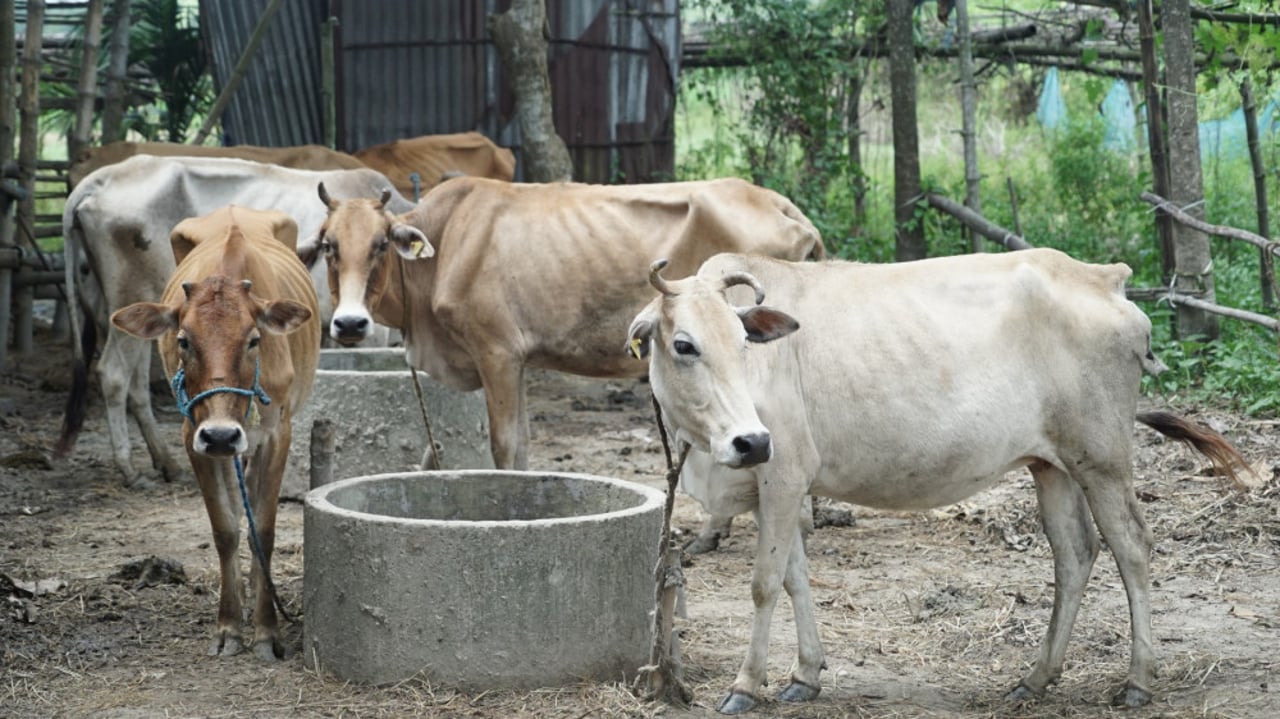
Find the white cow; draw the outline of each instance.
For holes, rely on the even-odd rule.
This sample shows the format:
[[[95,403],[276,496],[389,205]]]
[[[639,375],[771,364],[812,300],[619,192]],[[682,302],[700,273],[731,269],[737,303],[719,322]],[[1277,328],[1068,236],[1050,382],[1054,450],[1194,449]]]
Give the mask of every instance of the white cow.
[[[1083,264],[1051,249],[886,264],[795,263],[737,255],[713,256],[692,279],[664,281],[655,262],[650,279],[661,294],[633,320],[629,346],[637,356],[649,352],[651,385],[673,432],[693,448],[682,476],[686,490],[715,515],[754,510],[759,528],[752,583],[755,609],[750,648],[719,711],[732,714],[750,709],[764,680],[770,619],[781,588],[790,595],[796,621],[798,661],[780,699],[801,702],[818,696],[823,661],[798,518],[806,493],[885,509],[912,510],[954,503],[999,481],[1009,471],[1026,465],[1032,471],[1055,566],[1055,605],[1038,660],[1010,697],[1039,696],[1060,674],[1070,632],[1099,546],[1095,524],[1114,554],[1129,600],[1132,633],[1131,668],[1115,703],[1132,707],[1149,703],[1155,667],[1150,626],[1148,564],[1151,539],[1132,486],[1132,431],[1142,373],[1164,369],[1149,349],[1150,320],[1123,295],[1128,266]],[[1137,419],[1204,452],[1229,474],[1244,461],[1221,436],[1166,413],[1147,413]],[[783,312],[763,306],[733,307],[725,289],[739,284],[752,286],[759,306],[765,290]]]
[[[181,471],[160,437],[150,403],[150,343],[130,336],[107,324],[111,312],[135,302],[158,301],[175,266],[168,235],[179,222],[233,204],[252,209],[284,211],[297,222],[300,239],[316,234],[327,217],[327,208],[315,201],[315,188],[321,181],[338,197],[352,197],[389,192],[388,206],[406,211],[414,206],[392,190],[388,178],[372,170],[305,171],[235,159],[138,155],[94,171],[78,184],[66,203],[63,218],[68,296],[78,297],[93,321],[85,323],[85,338],[104,331],[107,337],[98,365],[114,459],[128,486],[141,479],[131,463],[126,406],[138,422],[155,467],[169,480]],[[77,368],[58,451],[69,452],[83,423],[87,388],[87,360],[95,342],[83,339],[77,350]],[[323,262],[310,269],[321,300],[322,321],[327,323],[329,294]],[[86,258],[93,278],[79,277],[80,254]],[[80,337],[78,314],[71,312],[73,336]]]

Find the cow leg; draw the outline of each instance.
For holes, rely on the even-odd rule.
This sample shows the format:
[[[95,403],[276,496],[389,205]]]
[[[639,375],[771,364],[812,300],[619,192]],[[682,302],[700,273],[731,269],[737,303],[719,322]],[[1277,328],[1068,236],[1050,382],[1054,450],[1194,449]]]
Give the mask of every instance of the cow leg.
[[[483,356],[479,369],[484,390],[488,414],[491,450],[497,469],[528,470],[529,422],[527,408],[523,364],[508,355],[491,353]]]
[[[1031,671],[1007,697],[1012,700],[1022,701],[1042,695],[1048,685],[1057,681],[1061,672],[1069,639],[1087,582],[1100,547],[1084,493],[1076,482],[1062,470],[1047,464],[1038,464],[1032,468],[1044,530],[1053,552],[1055,585],[1053,610],[1038,660]]]
[[[97,369],[104,399],[106,417],[114,461],[122,475],[124,486],[133,486],[140,478],[134,469],[131,460],[127,407],[129,389],[133,374],[131,368],[142,362],[143,350],[150,351],[149,345],[143,341],[129,337],[113,327],[109,331]]]
[[[153,467],[161,472],[166,481],[174,481],[180,477],[182,471],[162,438],[151,404],[150,380],[151,354],[148,350],[140,362],[132,366],[132,371],[128,387],[129,408],[140,429],[152,460]]]
[[[1096,471],[1080,477],[1094,520],[1113,555],[1126,590],[1130,612],[1132,641],[1130,670],[1126,684],[1111,700],[1117,706],[1136,707],[1150,703],[1152,696],[1150,689],[1155,675],[1155,659],[1152,642],[1150,620],[1150,585],[1149,570],[1150,552],[1153,541],[1133,489],[1131,462],[1126,458],[1124,463],[1116,463],[1114,469]]]
[[[711,552],[718,548],[720,540],[730,537],[732,522],[735,516],[731,514],[726,516],[713,515],[709,517],[695,538],[684,545],[684,550],[691,554],[699,554]]]
[[[220,594],[216,628],[207,652],[209,656],[231,656],[243,650],[243,641],[240,629],[242,617],[242,597],[241,576],[238,561],[239,529],[239,511],[233,501],[236,479],[230,460],[222,459],[215,460],[192,452],[188,452],[207,511],[220,564]],[[191,431],[188,426],[185,439],[186,446],[190,447]]]
[[[287,658],[288,652],[280,636],[278,620],[274,604],[275,596],[267,582],[274,545],[274,537],[279,493],[291,438],[290,426],[286,417],[281,422],[276,440],[266,440],[259,447],[250,465],[246,480],[259,541],[266,564],[264,568],[256,556],[252,557],[251,586],[255,599],[253,620],[254,626],[253,651],[261,660],[270,661]]]
[[[779,495],[766,496],[762,494],[756,516],[759,529],[753,569],[752,592],[754,608],[750,646],[734,682],[716,709],[723,714],[737,714],[748,711],[755,706],[757,692],[766,680],[767,655],[770,627],[773,613],[787,573],[790,560],[797,550],[794,545],[799,541],[799,513],[802,497]],[[807,630],[798,625],[798,632],[802,637]],[[776,485],[784,484],[776,478],[771,481]],[[807,579],[803,588],[807,596]]]
[[[821,690],[820,673],[825,666],[824,654],[817,628],[814,604],[809,585],[807,559],[804,540],[805,534],[802,521],[795,533],[784,579],[784,587],[792,604],[797,634],[798,660],[789,684],[779,693],[778,698],[788,702],[802,702],[814,700]],[[803,509],[808,510],[811,503],[806,495]]]

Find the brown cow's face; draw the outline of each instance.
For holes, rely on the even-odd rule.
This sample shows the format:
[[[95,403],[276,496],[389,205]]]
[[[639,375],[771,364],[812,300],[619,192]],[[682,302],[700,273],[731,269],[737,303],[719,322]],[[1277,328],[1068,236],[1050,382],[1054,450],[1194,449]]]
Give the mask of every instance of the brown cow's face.
[[[264,332],[283,334],[297,329],[311,316],[311,310],[292,300],[265,301],[250,295],[251,283],[247,280],[236,281],[223,276],[211,276],[198,283],[184,283],[184,301],[177,308],[153,303],[139,303],[125,307],[113,314],[112,322],[122,330],[143,338],[156,338],[171,332],[185,380],[184,387],[189,399],[219,388],[253,391],[260,362],[260,345]],[[245,420],[251,418],[250,397],[243,392],[214,392],[191,405],[188,433],[191,452],[211,456],[230,456],[244,453],[248,447]]]
[[[330,212],[321,230],[319,246],[325,258],[334,313],[329,329],[330,335],[341,344],[348,346],[356,344],[366,338],[373,329],[372,308],[377,307],[393,282],[398,282],[396,256],[409,260],[432,256],[434,252],[420,231],[404,223],[384,209],[380,200],[357,199],[329,202]],[[393,326],[399,325],[400,317],[379,319]]]

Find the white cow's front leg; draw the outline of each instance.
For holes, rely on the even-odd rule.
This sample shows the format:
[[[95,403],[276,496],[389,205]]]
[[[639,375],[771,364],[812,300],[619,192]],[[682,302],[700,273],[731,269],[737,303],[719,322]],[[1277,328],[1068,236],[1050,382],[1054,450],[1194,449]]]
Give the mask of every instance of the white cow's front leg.
[[[752,590],[754,609],[750,646],[734,682],[729,691],[719,704],[718,711],[725,714],[738,714],[749,710],[755,706],[758,690],[765,683],[769,634],[773,611],[787,575],[790,562],[797,552],[802,555],[804,547],[795,548],[800,539],[799,524],[799,509],[802,496],[784,497],[761,494],[761,508],[755,512],[759,531],[753,571]],[[802,592],[808,597],[808,588],[806,578]],[[816,638],[816,626],[811,631],[811,636]],[[800,626],[801,635],[809,631]],[[813,621],[810,607],[809,621]]]
[[[779,693],[779,699],[790,702],[800,702],[814,700],[821,691],[820,672],[825,666],[824,653],[817,630],[815,607],[809,586],[803,527],[797,527],[785,576],[784,585],[792,603],[797,634],[797,663],[792,675],[790,684]],[[804,501],[804,510],[809,510],[810,502]]]

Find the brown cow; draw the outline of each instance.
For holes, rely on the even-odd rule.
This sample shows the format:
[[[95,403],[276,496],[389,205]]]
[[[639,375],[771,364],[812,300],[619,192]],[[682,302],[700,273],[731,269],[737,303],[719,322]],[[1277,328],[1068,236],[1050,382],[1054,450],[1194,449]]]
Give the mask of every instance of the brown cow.
[[[475,132],[424,136],[382,144],[360,150],[354,153],[357,159],[391,179],[398,191],[407,198],[416,199],[451,175],[485,177],[510,182],[514,179],[515,159],[510,149],[497,146],[485,136]],[[415,173],[420,177],[417,188],[410,176]]]
[[[652,295],[644,273],[653,256],[670,256],[675,275],[692,273],[708,256],[728,249],[796,260],[825,254],[818,232],[800,210],[782,195],[737,179],[641,185],[518,184],[464,176],[438,186],[411,211],[394,216],[376,200],[329,201],[322,184],[319,193],[331,209],[318,242],[327,259],[334,312],[329,333],[341,343],[360,341],[376,321],[403,331],[408,363],[448,386],[463,391],[485,388],[491,447],[497,468],[526,469],[529,433],[524,376],[527,365],[595,377],[643,376],[646,368],[619,355],[615,347],[628,322]]]
[[[221,567],[221,584],[217,626],[208,654],[225,656],[241,652],[242,592],[237,554],[242,491],[248,491],[261,552],[250,573],[255,597],[253,650],[264,661],[286,656],[280,636],[269,573],[279,490],[290,444],[292,414],[311,394],[318,359],[320,335],[317,298],[309,273],[293,252],[297,231],[293,220],[283,213],[231,206],[179,223],[170,239],[178,266],[159,303],[139,302],[113,313],[112,324],[138,337],[159,340],[161,355],[184,415],[183,440],[208,512]],[[239,462],[243,461],[244,488],[238,487]]]
[[[318,171],[365,168],[364,164],[354,156],[318,145],[308,145],[288,147],[265,147],[248,145],[222,146],[202,146],[155,142],[134,142],[120,141],[101,146],[83,148],[69,170],[68,183],[71,190],[96,169],[118,163],[135,155],[210,157],[239,159],[297,169]]]

